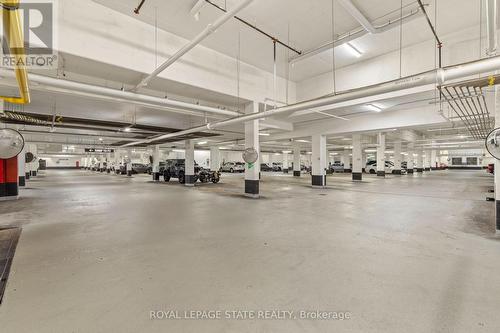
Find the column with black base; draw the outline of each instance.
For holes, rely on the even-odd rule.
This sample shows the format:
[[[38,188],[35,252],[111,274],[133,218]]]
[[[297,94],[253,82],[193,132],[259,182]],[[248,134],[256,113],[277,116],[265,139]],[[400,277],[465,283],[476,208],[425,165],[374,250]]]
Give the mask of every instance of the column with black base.
[[[301,164],[300,155],[301,151],[300,147],[297,143],[294,145],[293,156],[293,176],[296,177],[300,177],[301,175]]]
[[[219,147],[211,147],[210,150],[210,170],[213,171],[219,171],[220,167],[220,151]]]
[[[132,175],[132,152],[133,151],[129,150],[127,152],[126,162],[125,160],[126,166],[126,175],[129,177],[133,176]]]
[[[377,176],[381,177],[385,177],[385,151],[386,147],[385,142],[385,134],[383,133],[379,133],[378,135],[377,156]]]
[[[289,171],[289,151],[283,151],[282,153],[283,158],[282,165],[282,172],[284,173],[288,173]]]
[[[408,145],[407,152],[408,153],[407,158],[407,174],[409,175],[413,175],[414,171],[414,152],[413,147],[414,149],[413,143],[409,143]]]
[[[424,169],[423,164],[423,151],[417,151],[416,162],[417,160],[417,173],[423,173]]]
[[[185,179],[184,181],[186,186],[190,187],[194,186],[195,182],[195,172],[194,149],[194,141],[192,140],[185,140],[185,176],[184,174]]]
[[[259,198],[260,194],[260,176],[259,178],[260,170],[260,164],[257,162],[253,164],[246,163],[245,168],[245,196],[251,198]],[[260,156],[259,128],[259,120],[253,120],[251,121],[245,122],[245,149],[251,148],[255,149]],[[249,102],[245,107],[245,114],[259,113],[259,106],[257,102]]]
[[[160,146],[156,144],[153,148],[152,161],[152,168],[151,172],[153,181],[159,181],[160,179],[160,172],[159,168],[160,162]]]
[[[362,154],[361,135],[359,134],[354,134],[352,138],[353,139],[352,158],[352,180],[355,181],[361,181],[362,179],[363,159]]]
[[[25,158],[26,148],[24,147],[20,154],[17,156],[18,160],[18,177],[19,177],[18,181],[19,187],[25,187],[26,183]]]
[[[438,169],[437,160],[437,154],[436,150],[431,150],[431,155],[430,166],[431,170],[436,170]]]
[[[394,144],[394,174],[400,175],[402,174],[401,170],[402,160],[401,149],[402,151],[402,145],[401,141],[396,141]]]
[[[325,172],[326,164],[326,136],[318,134],[312,136],[312,184],[312,188],[324,188],[326,185],[326,170]]]

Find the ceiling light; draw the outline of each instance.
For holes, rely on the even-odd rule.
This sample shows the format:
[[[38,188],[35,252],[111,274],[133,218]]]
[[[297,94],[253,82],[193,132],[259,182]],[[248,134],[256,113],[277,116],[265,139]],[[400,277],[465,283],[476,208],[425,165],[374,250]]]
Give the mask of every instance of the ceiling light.
[[[201,145],[207,144],[207,141],[201,141],[196,144]]]
[[[376,105],[372,104],[367,104],[366,107],[371,111],[377,112],[381,112],[382,110],[382,108]]]
[[[260,136],[270,136],[270,133],[259,133]]]
[[[365,152],[368,153],[374,153],[378,151],[375,149],[366,149]]]
[[[295,142],[305,143],[309,143],[309,141],[300,139],[299,140],[295,140]]]
[[[292,153],[292,151],[282,151],[283,154],[288,154]]]
[[[186,151],[183,149],[173,149],[173,152],[181,152],[179,153],[184,152]]]
[[[363,54],[362,52],[351,43],[347,42],[349,43],[343,44],[346,45],[346,49],[353,55],[357,58],[360,58]]]
[[[103,138],[99,138],[99,141],[103,141]]]
[[[122,130],[125,132],[130,132],[131,131],[131,127],[126,127]]]

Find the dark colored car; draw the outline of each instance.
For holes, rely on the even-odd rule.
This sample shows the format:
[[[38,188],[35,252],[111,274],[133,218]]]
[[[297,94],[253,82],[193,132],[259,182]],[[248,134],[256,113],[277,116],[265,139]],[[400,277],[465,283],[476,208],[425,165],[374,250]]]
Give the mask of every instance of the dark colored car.
[[[275,172],[282,171],[282,163],[273,163],[272,167],[272,171],[277,171]]]
[[[160,161],[159,164],[159,172],[161,175],[164,171],[165,167],[165,162]],[[148,174],[152,174],[152,166],[150,163],[148,166],[147,172]]]
[[[172,178],[177,178],[181,184],[185,184],[185,159],[170,159],[166,160],[163,172],[164,181],[167,182]],[[220,172],[216,171],[212,171],[206,170],[202,168],[195,162],[194,173],[194,183],[198,180],[204,183],[209,182],[218,183],[220,179]]]
[[[138,174],[147,173],[148,169],[148,166],[144,164],[138,163],[132,163],[132,173],[134,174]]]
[[[273,168],[268,165],[269,164],[262,163],[260,166],[260,170],[263,171],[273,171]]]

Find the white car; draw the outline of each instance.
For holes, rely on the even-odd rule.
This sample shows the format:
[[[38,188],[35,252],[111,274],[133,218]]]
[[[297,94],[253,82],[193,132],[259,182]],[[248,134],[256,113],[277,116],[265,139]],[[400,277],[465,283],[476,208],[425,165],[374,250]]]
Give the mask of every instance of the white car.
[[[233,173],[238,172],[244,172],[245,170],[245,164],[242,162],[227,162],[223,164],[220,171]]]
[[[368,162],[366,166],[365,167],[365,171],[366,173],[375,174],[377,173],[377,163],[373,161],[372,162]],[[395,169],[393,162],[389,161],[385,161],[385,172],[386,174],[390,174],[394,173]],[[401,174],[406,174],[407,170],[403,168],[401,168]]]

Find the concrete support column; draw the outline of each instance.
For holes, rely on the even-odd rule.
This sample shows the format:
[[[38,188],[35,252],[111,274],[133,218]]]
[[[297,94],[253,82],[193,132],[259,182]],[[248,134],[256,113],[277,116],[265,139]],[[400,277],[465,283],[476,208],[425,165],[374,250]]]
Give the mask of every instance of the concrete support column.
[[[362,152],[361,139],[361,135],[357,134],[356,134],[351,138],[353,139],[352,162],[352,180],[354,181],[358,181],[362,180],[363,159]]]
[[[365,168],[367,161],[367,155],[364,151],[363,148],[361,148],[362,152],[362,167],[363,173]]]
[[[219,147],[211,147],[210,150],[210,170],[213,171],[218,171],[220,168],[220,151]]]
[[[384,177],[385,177],[385,152],[386,146],[385,142],[386,142],[384,133],[379,133],[378,135],[377,156],[377,176]]]
[[[438,168],[437,161],[437,152],[436,150],[432,150],[431,153],[431,166],[430,164],[431,170],[436,170]]]
[[[343,155],[344,171],[345,172],[350,173],[348,172],[352,172],[351,165],[351,150],[347,149],[344,149]]]
[[[287,151],[283,151],[283,155],[282,168],[283,173],[288,173],[289,171],[289,152]]]
[[[246,163],[245,168],[245,196],[252,198],[259,198],[260,186],[260,164],[257,162],[253,164]],[[260,154],[259,129],[259,120],[253,120],[251,121],[245,122],[245,149],[253,148]],[[259,106],[257,102],[249,102],[245,107],[245,114],[251,114],[259,112]]]
[[[300,155],[301,151],[300,146],[296,144],[294,147],[293,156],[293,173],[294,177],[300,177],[301,175],[301,166]]]
[[[35,144],[31,144],[30,146],[30,150],[33,154],[35,157],[35,158],[30,164],[30,176],[32,177],[36,177],[38,172],[38,166],[37,145]]]
[[[195,182],[194,155],[194,141],[192,140],[186,140],[185,143],[185,185],[190,187],[194,186]]]
[[[133,176],[132,175],[132,152],[131,150],[127,150],[127,157],[125,161],[126,165],[126,175],[129,177]]]
[[[106,173],[108,173],[108,175],[111,171],[111,166],[112,162],[111,153],[107,153],[106,156]]]
[[[430,152],[429,150],[425,150],[424,153],[424,171],[430,171],[431,166],[430,157]]]
[[[18,161],[18,181],[19,187],[24,187],[26,184],[26,180],[25,161],[26,145],[17,157]]]
[[[313,188],[324,188],[326,185],[326,175],[325,171],[326,165],[326,136],[318,134],[312,135],[312,184]]]
[[[401,141],[397,141],[394,145],[394,173],[400,175],[401,175],[401,171],[402,155],[401,156],[402,149],[402,145]]]
[[[99,170],[100,172],[104,172],[105,170],[105,165],[104,167],[105,161],[106,159],[104,154],[101,154],[99,157],[99,162],[100,160],[99,166]]]
[[[152,177],[153,181],[159,181],[160,179],[160,146],[156,144],[153,148],[152,160]]]
[[[424,171],[423,160],[423,151],[419,151],[418,150],[416,159],[417,161],[417,173],[422,173]]]
[[[414,155],[413,144],[409,144],[408,146],[407,153],[408,151],[407,160],[407,174],[413,174],[414,172]]]

